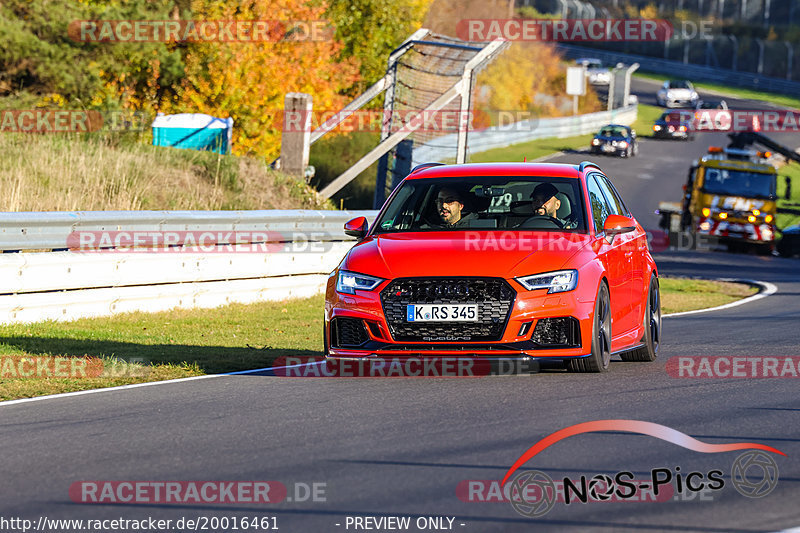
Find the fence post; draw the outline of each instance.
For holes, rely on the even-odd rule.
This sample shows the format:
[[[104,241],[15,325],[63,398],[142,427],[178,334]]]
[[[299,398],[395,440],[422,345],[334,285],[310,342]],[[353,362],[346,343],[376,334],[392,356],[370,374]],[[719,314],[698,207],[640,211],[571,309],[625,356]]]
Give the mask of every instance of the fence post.
[[[784,41],[784,43],[787,48],[787,67],[786,80],[792,80],[793,58],[793,52],[792,44],[788,41]]]
[[[400,183],[411,171],[412,167],[413,139],[403,139],[398,145],[395,154],[394,169],[393,167],[391,185],[393,191]]]
[[[312,109],[312,96],[305,93],[286,93],[285,100],[283,129],[281,141],[280,169],[284,172],[293,176],[303,178],[309,161]]]
[[[763,40],[756,38],[755,41],[759,48],[758,58],[757,73],[762,75],[763,71],[764,55],[765,44]]]

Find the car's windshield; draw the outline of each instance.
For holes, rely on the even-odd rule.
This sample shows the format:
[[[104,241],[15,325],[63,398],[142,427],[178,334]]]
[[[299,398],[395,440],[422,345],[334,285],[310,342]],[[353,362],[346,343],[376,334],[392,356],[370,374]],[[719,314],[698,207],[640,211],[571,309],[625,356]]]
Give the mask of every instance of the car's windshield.
[[[600,136],[607,137],[627,137],[627,131],[622,128],[605,128],[600,131]]]
[[[674,80],[669,82],[669,88],[674,89],[689,89],[690,87],[689,83],[686,81],[678,81]]]
[[[695,114],[684,112],[666,112],[661,116],[660,120],[666,122],[689,122],[693,120]]]
[[[406,180],[391,200],[383,214],[375,223],[374,234],[397,232],[418,231],[513,230],[532,230],[586,232],[586,227],[580,181],[574,178],[559,178],[528,176],[498,177],[477,176],[473,177],[462,177]]]
[[[708,193],[721,194],[751,198],[768,198],[775,194],[775,178],[773,174],[758,173],[726,169],[708,168],[705,171],[703,190]]]

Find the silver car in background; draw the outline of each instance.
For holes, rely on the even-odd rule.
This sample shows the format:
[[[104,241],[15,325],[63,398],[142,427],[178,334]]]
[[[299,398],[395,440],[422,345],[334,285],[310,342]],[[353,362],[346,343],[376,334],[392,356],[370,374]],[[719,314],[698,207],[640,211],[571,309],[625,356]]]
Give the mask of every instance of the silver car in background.
[[[590,84],[597,85],[610,85],[611,73],[609,68],[603,66],[602,62],[598,59],[592,58],[583,58],[576,60],[576,64],[584,66],[586,68],[587,78]]]
[[[694,108],[700,99],[691,82],[684,80],[669,80],[664,83],[657,93],[656,97],[659,105],[667,108],[678,107],[687,107]]]

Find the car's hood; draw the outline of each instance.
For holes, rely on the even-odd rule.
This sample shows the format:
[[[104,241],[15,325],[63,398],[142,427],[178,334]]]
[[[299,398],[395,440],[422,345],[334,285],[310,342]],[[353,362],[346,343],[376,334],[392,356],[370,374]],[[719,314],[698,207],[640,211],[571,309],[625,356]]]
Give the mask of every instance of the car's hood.
[[[570,257],[590,243],[590,237],[584,234],[536,231],[519,232],[515,231],[473,231],[385,234],[368,238],[352,248],[342,265],[343,269],[385,278],[428,276],[476,276],[511,277],[561,269]]]
[[[599,140],[608,141],[620,141],[627,140],[627,138],[626,137],[618,136],[599,136],[595,138],[598,138]]]
[[[667,91],[670,96],[675,97],[690,97],[692,93],[691,89],[681,88],[672,88]]]

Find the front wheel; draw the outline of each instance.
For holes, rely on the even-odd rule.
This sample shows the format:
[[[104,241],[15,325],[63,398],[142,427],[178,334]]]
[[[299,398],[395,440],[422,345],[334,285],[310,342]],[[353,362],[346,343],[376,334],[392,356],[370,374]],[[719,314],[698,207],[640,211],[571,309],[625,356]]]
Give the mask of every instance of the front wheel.
[[[660,293],[658,280],[654,274],[651,277],[646,308],[644,314],[644,334],[642,338],[644,346],[628,352],[621,353],[620,356],[623,361],[639,361],[650,362],[656,359],[661,337],[661,316]]]
[[[595,302],[595,306],[593,318],[593,331],[590,355],[579,359],[572,359],[568,361],[567,366],[570,371],[577,372],[607,372],[610,363],[612,330],[611,331],[611,312],[609,292],[608,287],[605,282],[601,282]]]

